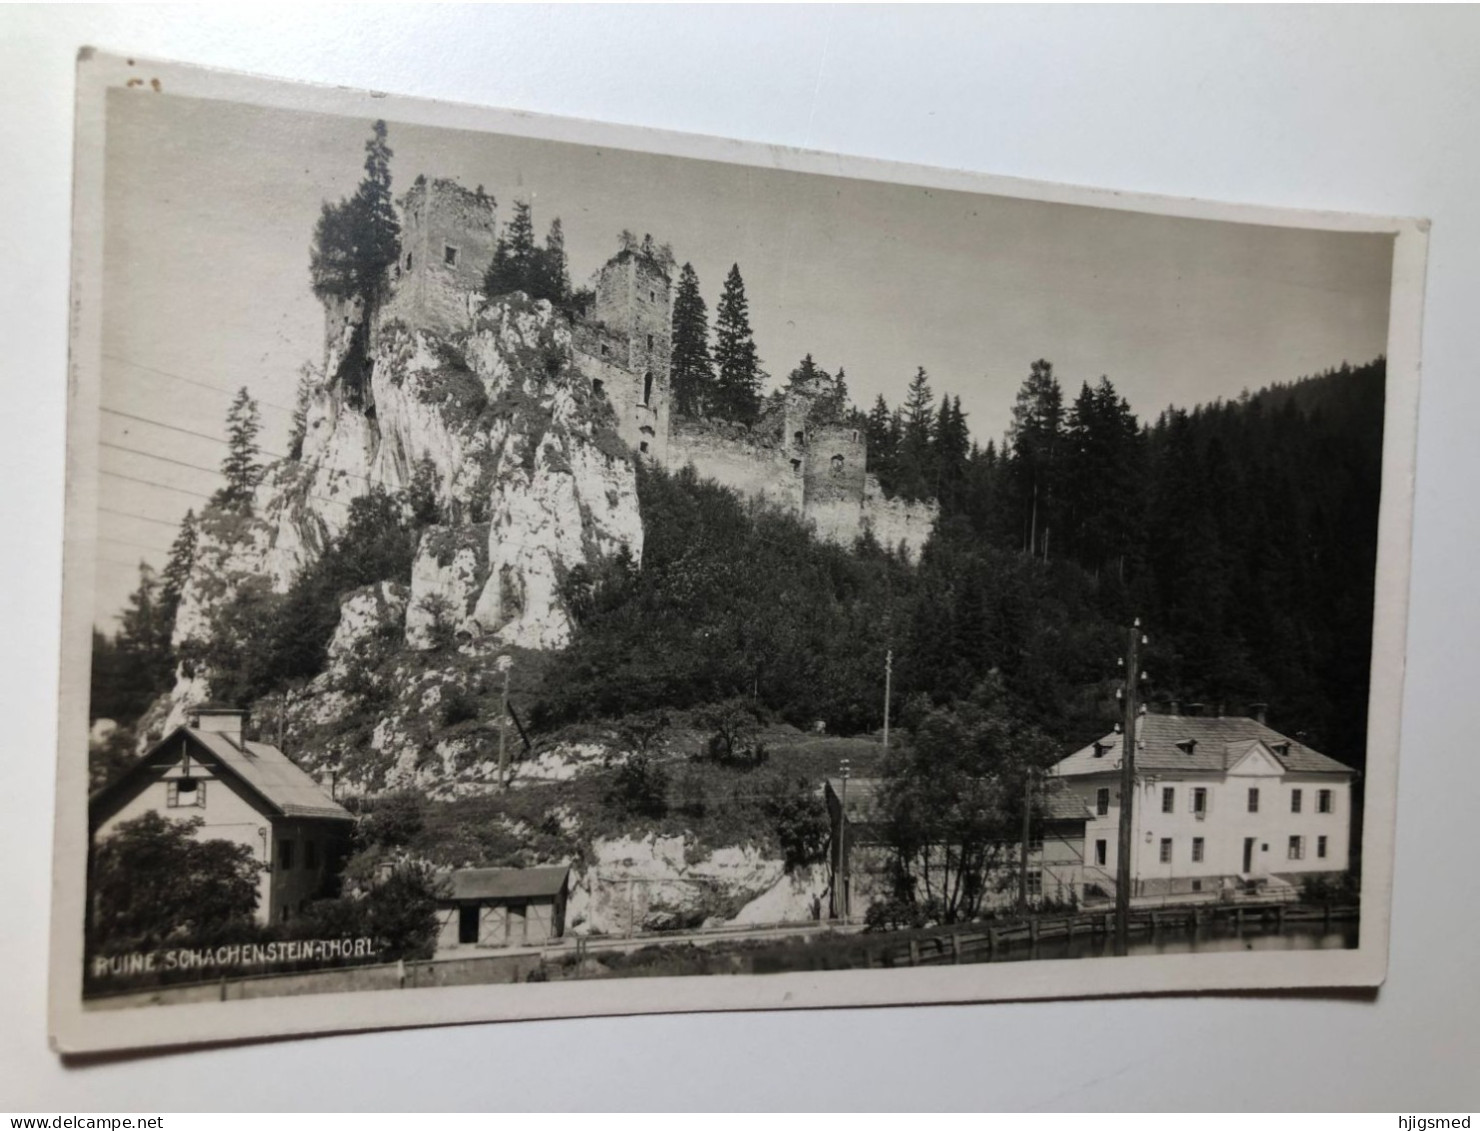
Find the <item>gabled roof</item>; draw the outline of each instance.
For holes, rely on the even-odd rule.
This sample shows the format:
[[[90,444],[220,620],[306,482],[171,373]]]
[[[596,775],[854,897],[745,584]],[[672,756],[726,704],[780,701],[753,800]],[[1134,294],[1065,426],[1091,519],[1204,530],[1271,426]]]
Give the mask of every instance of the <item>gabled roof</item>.
[[[1147,715],[1138,720],[1136,765],[1137,771],[1156,772],[1202,771],[1223,772],[1235,764],[1258,742],[1263,743],[1286,772],[1351,774],[1353,769],[1290,738],[1251,718],[1168,715]],[[1096,758],[1094,745],[1082,748],[1056,764],[1053,771],[1061,777],[1113,771],[1119,767],[1122,735],[1111,733],[1098,740],[1104,754]]]
[[[159,771],[165,768],[155,757],[163,748],[182,736],[205,750],[209,761],[217,772],[234,779],[262,801],[267,811],[281,816],[351,821],[353,816],[325,793],[317,782],[276,747],[263,743],[245,741],[239,745],[226,734],[180,726],[158,742],[124,774],[95,793],[89,801],[95,817],[113,801],[130,796],[130,786],[147,784],[142,780],[151,770]]]
[[[465,868],[452,872],[450,900],[512,899],[538,897],[554,897],[565,887],[569,871],[568,865],[523,868]]]

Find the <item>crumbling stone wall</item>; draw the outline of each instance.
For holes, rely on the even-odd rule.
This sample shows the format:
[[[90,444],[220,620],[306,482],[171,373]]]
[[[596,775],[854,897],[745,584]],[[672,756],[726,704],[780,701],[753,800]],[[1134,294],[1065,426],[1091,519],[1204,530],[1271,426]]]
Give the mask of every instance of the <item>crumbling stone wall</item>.
[[[392,272],[393,294],[383,313],[383,319],[401,319],[412,327],[448,332],[466,329],[482,297],[483,276],[491,261],[496,241],[496,211],[493,198],[468,189],[451,180],[438,178],[429,182],[419,179],[400,201],[401,255]]]
[[[691,464],[700,477],[710,479],[747,497],[761,498],[799,514],[803,512],[805,479],[803,454],[782,441],[780,437],[756,432],[728,422],[679,418],[673,420],[668,449],[668,464],[677,469]]]
[[[891,549],[903,544],[911,557],[917,560],[939,516],[939,505],[933,500],[912,501],[885,498],[876,477],[870,474],[866,479],[861,515],[862,524],[880,544]]]

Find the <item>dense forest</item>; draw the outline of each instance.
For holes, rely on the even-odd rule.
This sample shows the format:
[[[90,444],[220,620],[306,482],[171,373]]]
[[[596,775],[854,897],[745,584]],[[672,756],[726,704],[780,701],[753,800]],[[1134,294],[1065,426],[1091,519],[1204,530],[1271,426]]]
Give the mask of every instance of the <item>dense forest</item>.
[[[1067,408],[1048,362],[1037,363],[1020,393],[1004,454],[969,443],[956,400],[934,406],[919,374],[904,413],[874,412],[899,423],[870,449],[870,466],[929,484],[943,506],[941,522],[918,563],[865,539],[850,551],[813,540],[799,519],[750,505],[689,473],[642,467],[640,489],[647,542],[641,571],[622,561],[569,582],[580,630],[550,678],[543,718],[568,721],[592,710],[607,716],[749,694],[799,726],[821,719],[837,731],[872,729],[882,724],[882,671],[892,649],[896,706],[905,716],[966,697],[993,670],[1033,722],[1062,741],[1078,741],[1109,728],[1121,628],[1139,614],[1150,631],[1151,699],[1243,706],[1267,702],[1272,723],[1355,765],[1363,761],[1383,402],[1382,361],[1190,410],[1170,409],[1144,428],[1107,379],[1083,388]]]

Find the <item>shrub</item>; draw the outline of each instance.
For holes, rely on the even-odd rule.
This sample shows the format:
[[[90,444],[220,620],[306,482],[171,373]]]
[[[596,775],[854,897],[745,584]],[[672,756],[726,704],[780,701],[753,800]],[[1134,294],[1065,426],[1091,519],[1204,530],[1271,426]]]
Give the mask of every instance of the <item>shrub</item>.
[[[607,797],[608,804],[627,815],[654,818],[663,818],[668,812],[667,800],[668,778],[666,771],[645,754],[632,754],[616,773],[614,783]]]

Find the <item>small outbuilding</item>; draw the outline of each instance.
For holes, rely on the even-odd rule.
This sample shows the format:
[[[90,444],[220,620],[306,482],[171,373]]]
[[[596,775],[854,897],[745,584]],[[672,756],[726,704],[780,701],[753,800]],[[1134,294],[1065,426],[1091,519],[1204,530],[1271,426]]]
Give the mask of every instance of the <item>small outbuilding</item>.
[[[438,950],[450,950],[462,947],[512,947],[543,944],[563,936],[569,888],[569,869],[568,865],[524,868],[466,868],[451,873],[449,894],[440,900]]]

